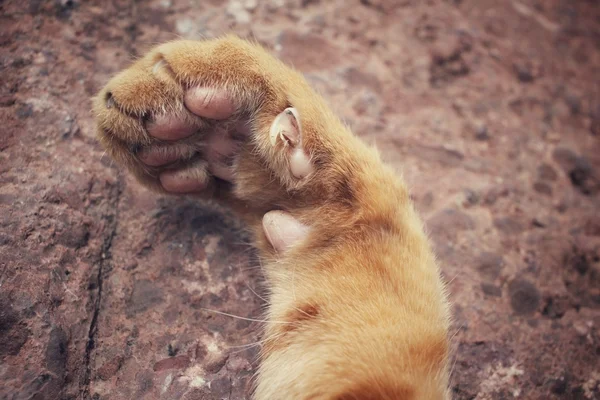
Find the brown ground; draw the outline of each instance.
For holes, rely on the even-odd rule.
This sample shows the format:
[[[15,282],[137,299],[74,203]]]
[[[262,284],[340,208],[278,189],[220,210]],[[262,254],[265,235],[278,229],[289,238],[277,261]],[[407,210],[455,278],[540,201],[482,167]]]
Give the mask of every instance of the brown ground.
[[[457,399],[506,399],[600,398],[600,4],[595,0],[322,0],[218,1],[158,0],[146,1],[12,0],[0,2],[1,51],[0,110],[0,399],[244,399],[255,367],[256,347],[242,347],[259,339],[259,323],[217,314],[206,308],[251,318],[261,318],[260,270],[233,219],[193,200],[154,196],[113,165],[95,141],[89,98],[110,76],[151,45],[171,38],[211,36],[230,31],[252,36],[301,69],[359,135],[378,144],[385,158],[404,172],[436,246],[455,306],[456,326],[453,390]]]

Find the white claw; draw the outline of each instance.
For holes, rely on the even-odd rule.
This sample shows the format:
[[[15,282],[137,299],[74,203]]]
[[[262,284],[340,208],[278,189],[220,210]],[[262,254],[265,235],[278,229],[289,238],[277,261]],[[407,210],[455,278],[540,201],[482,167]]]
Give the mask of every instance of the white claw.
[[[289,155],[289,161],[291,172],[297,178],[302,178],[308,175],[313,169],[309,158],[304,151],[302,143],[302,134],[299,115],[296,108],[287,108],[276,117],[271,126],[269,135],[271,145],[275,147],[280,139],[283,143],[284,149],[291,148],[291,152]]]
[[[161,59],[155,63],[152,70],[153,73],[156,74],[164,67],[167,65],[166,61],[162,59]]]
[[[284,144],[294,147],[301,145],[301,130],[299,117],[296,109],[291,107],[284,110],[284,111],[277,115],[270,128],[270,142],[272,146],[276,146],[278,140],[282,140]]]

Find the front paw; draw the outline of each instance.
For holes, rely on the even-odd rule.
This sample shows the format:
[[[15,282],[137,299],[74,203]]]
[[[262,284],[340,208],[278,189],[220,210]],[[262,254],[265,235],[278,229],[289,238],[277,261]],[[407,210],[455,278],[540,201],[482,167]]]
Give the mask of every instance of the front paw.
[[[100,140],[112,157],[132,171],[142,183],[158,190],[174,193],[186,193],[203,191],[217,178],[253,188],[264,181],[266,186],[272,187],[272,177],[278,177],[281,185],[291,186],[312,172],[309,154],[304,150],[300,117],[295,109],[288,106],[283,88],[271,83],[267,70],[257,73],[257,66],[261,61],[269,66],[272,61],[267,53],[236,38],[228,38],[223,40],[199,42],[178,41],[160,46],[112,79],[93,101]],[[197,86],[198,82],[209,83],[213,86]],[[242,186],[239,194],[247,193]]]
[[[196,88],[188,91],[175,79],[169,66],[161,59],[146,57],[112,79],[93,100],[99,139],[113,158],[122,165],[126,166],[143,183],[157,190],[175,193],[186,193],[202,191],[210,184],[212,176],[227,180],[232,178],[232,159],[248,136],[249,130],[245,121],[237,117],[233,99],[223,90],[211,88]]]

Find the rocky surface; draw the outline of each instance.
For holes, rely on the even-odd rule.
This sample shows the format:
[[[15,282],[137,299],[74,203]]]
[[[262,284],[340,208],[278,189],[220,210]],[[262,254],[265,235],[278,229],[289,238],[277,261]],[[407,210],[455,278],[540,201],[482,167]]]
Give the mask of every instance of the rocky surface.
[[[191,199],[158,197],[141,188],[107,159],[95,140],[89,98],[114,73],[153,44],[178,37],[199,38],[232,31],[255,38],[306,74],[359,136],[377,144],[386,160],[403,172],[428,227],[449,284],[455,316],[452,386],[456,399],[534,398],[600,399],[600,80],[600,7],[595,0],[390,0],[150,1],[8,0],[0,3],[0,115],[2,122],[0,141],[0,399],[246,399],[256,360],[262,304],[260,267],[232,217]]]

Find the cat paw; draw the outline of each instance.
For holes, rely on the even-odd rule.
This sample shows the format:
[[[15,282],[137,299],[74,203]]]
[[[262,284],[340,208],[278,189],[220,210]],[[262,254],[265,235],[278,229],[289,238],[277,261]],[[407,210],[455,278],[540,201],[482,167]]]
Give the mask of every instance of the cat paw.
[[[284,94],[257,70],[258,60],[251,45],[235,37],[209,41],[176,41],[158,47],[112,79],[93,100],[99,139],[112,157],[133,172],[141,182],[160,191],[175,193],[201,192],[221,181],[236,182],[244,174],[256,178],[258,171],[247,171],[246,168],[265,169],[269,179],[277,175],[284,184],[291,184],[308,176],[313,170],[310,157],[304,145],[299,110],[289,106]]]

